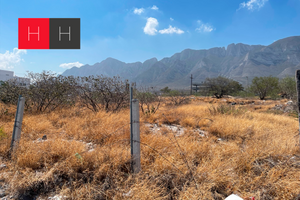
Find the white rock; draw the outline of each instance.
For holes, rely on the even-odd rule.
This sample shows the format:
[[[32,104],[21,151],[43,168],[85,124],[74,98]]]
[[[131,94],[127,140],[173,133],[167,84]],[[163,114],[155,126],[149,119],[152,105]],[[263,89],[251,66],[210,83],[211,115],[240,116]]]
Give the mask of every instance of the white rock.
[[[129,197],[133,195],[130,193],[132,193],[131,189],[128,193],[123,193],[123,196]]]
[[[1,164],[0,167],[0,169],[6,168],[8,167],[4,164]]]
[[[48,200],[62,200],[67,198],[67,196],[54,195],[56,196],[52,197],[48,197]]]
[[[234,194],[232,194],[226,198],[224,199],[227,200],[244,200],[242,198]]]

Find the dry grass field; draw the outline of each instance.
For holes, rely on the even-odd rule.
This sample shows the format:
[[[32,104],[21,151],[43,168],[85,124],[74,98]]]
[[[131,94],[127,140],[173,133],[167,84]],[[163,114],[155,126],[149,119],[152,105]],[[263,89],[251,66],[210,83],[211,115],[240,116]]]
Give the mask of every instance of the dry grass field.
[[[287,100],[277,101],[267,100],[267,101],[239,99],[219,99],[194,97],[189,104],[174,106],[163,105],[155,114],[147,115],[141,114],[141,158],[142,172],[136,175],[130,174],[130,141],[129,110],[125,110],[115,113],[101,111],[97,113],[78,107],[40,114],[29,113],[25,112],[23,122],[21,140],[17,150],[10,159],[8,154],[13,128],[15,107],[0,104],[0,149],[1,163],[7,166],[0,169],[0,184],[5,190],[7,196],[16,199],[31,197],[42,199],[55,196],[60,196],[64,199],[223,199],[233,193],[237,194],[245,199],[254,196],[256,200],[283,199],[300,199],[300,158],[298,128],[298,119],[293,115],[275,112],[269,109],[280,103],[284,104]],[[179,134],[161,125],[177,125],[185,130],[184,134]],[[150,130],[148,126],[155,126],[160,127],[159,131],[154,132]],[[229,103],[234,101],[238,103],[232,107]],[[199,134],[198,129],[204,130],[205,134]],[[46,134],[47,140],[40,139]]]

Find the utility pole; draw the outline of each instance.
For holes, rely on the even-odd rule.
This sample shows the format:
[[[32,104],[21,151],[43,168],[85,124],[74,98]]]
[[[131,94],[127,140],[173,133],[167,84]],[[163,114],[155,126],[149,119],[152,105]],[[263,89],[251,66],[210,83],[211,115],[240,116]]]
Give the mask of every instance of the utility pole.
[[[190,95],[192,95],[192,78],[193,80],[192,73],[190,79],[191,77],[191,84]]]

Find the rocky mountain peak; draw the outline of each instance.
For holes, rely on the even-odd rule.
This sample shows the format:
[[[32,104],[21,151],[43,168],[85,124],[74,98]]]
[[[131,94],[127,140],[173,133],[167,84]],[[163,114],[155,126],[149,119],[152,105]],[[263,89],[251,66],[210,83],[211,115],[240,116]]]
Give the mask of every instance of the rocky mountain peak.
[[[228,45],[226,51],[226,55],[233,56],[241,56],[246,54],[251,50],[251,46],[249,45],[244,44],[240,43],[236,44],[232,43],[233,44]]]

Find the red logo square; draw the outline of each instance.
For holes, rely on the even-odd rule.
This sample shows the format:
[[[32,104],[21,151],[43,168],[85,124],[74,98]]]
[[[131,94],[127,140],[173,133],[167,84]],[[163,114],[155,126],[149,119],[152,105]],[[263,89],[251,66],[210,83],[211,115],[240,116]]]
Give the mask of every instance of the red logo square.
[[[49,18],[19,18],[18,25],[18,49],[49,49]]]

